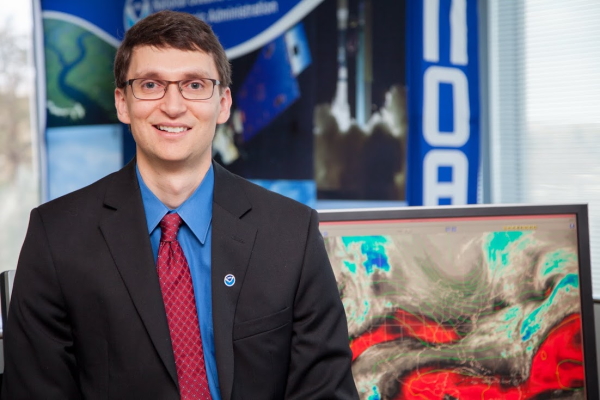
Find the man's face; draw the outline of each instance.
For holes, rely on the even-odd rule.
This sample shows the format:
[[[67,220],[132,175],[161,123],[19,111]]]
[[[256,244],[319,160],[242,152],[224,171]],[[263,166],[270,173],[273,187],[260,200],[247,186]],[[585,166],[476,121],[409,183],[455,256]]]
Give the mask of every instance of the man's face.
[[[211,145],[217,124],[226,122],[229,117],[231,102],[231,95],[229,87],[222,91],[216,86],[212,97],[206,100],[187,100],[183,98],[177,85],[170,84],[162,100],[140,100],[133,97],[131,86],[115,89],[115,103],[120,121],[131,126],[131,130],[137,146],[136,154],[138,163],[142,165],[159,167],[208,168],[212,157]],[[219,79],[213,56],[201,51],[186,51],[170,48],[159,49],[151,46],[142,46],[133,49],[127,79],[146,78],[173,81],[197,78],[206,78]]]

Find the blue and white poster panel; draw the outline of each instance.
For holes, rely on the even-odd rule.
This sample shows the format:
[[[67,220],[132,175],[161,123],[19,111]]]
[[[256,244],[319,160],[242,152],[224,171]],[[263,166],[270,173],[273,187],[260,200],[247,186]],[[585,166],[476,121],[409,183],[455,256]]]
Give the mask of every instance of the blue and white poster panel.
[[[479,129],[479,112],[478,23],[477,0],[424,0],[407,2],[407,80],[409,84],[408,112],[409,116],[407,201],[411,205],[444,205],[477,203],[477,184],[480,148]]]
[[[256,134],[274,118],[296,101],[299,96],[296,77],[306,65],[307,57],[286,53],[293,46],[297,53],[305,46],[303,26],[298,24],[302,18],[320,4],[322,0],[109,0],[84,1],[72,0],[37,0],[35,6],[38,11],[38,42],[37,57],[41,80],[37,83],[43,98],[39,105],[41,128],[43,190],[45,199],[51,199],[88,184],[119,168],[134,155],[134,145],[128,131],[118,121],[114,110],[112,64],[116,50],[126,30],[139,20],[152,13],[167,9],[188,12],[210,23],[232,59],[254,52],[260,52],[265,45],[278,44],[276,55],[280,65],[270,59],[268,49],[262,50],[266,59],[259,63],[246,88],[254,91],[254,85],[263,85],[261,79],[271,78],[261,115],[235,126],[245,126],[247,130],[244,134],[239,129],[234,133],[246,138]],[[279,182],[280,178],[290,178],[284,171],[273,179],[264,179],[259,182],[272,188],[289,188],[298,200],[314,204],[316,189],[308,168],[303,173],[292,174],[290,182]],[[233,163],[240,153],[229,135],[233,123],[221,128],[215,143],[224,164]],[[249,115],[260,106],[247,101],[244,109],[238,110],[238,122],[247,108]],[[268,76],[274,72],[276,80]],[[256,178],[274,178],[260,175]],[[308,164],[312,160],[309,153]]]
[[[407,117],[408,104],[414,104],[416,95],[423,92],[423,73],[411,73],[414,64],[424,65],[420,50],[406,54],[405,48],[422,47],[423,24],[412,24],[417,18],[423,19],[425,6],[419,1],[384,0],[118,0],[106,1],[40,0],[44,45],[39,57],[46,71],[41,93],[47,93],[43,108],[45,156],[48,199],[92,182],[101,176],[120,167],[133,156],[134,146],[130,133],[118,122],[114,111],[112,61],[125,31],[141,18],[164,9],[189,12],[209,22],[224,45],[233,67],[233,108],[230,120],[217,128],[213,144],[215,160],[235,172],[264,186],[312,206],[323,207],[423,204],[422,197],[407,197],[407,183],[423,186],[423,163],[407,156],[408,143],[415,144],[423,136],[421,128],[413,129],[414,116]],[[441,81],[439,98],[447,103],[440,111],[452,110],[453,92]],[[440,21],[439,43],[449,42],[449,30]],[[440,16],[453,3],[465,3],[447,0],[439,3]],[[444,119],[439,132],[452,131],[452,122]],[[445,58],[447,44],[440,46],[441,61]],[[475,30],[469,30],[469,42],[477,35]],[[476,140],[476,130],[471,130],[471,141]],[[471,122],[478,112],[471,108]],[[475,94],[468,101],[477,102]]]

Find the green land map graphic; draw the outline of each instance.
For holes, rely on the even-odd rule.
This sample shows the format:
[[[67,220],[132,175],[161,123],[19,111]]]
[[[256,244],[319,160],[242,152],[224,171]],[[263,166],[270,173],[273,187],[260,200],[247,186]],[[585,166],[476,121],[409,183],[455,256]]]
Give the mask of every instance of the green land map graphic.
[[[47,104],[47,127],[54,127],[84,125],[107,124],[118,123],[114,103],[114,79],[112,71],[116,48],[91,32],[69,22],[54,19],[44,18],[44,25]]]

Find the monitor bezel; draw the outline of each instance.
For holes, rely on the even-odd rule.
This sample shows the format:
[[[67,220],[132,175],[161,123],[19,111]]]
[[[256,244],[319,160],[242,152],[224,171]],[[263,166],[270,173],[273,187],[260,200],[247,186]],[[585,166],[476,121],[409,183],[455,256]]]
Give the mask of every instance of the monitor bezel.
[[[588,204],[506,204],[504,205],[483,205],[419,207],[360,209],[318,210],[320,223],[334,222],[375,221],[398,220],[409,219],[413,220],[424,219],[450,219],[476,217],[502,217],[537,216],[567,214],[571,214],[576,216],[579,268],[580,298],[585,382],[585,395],[591,399],[600,398],[595,334],[592,285]]]

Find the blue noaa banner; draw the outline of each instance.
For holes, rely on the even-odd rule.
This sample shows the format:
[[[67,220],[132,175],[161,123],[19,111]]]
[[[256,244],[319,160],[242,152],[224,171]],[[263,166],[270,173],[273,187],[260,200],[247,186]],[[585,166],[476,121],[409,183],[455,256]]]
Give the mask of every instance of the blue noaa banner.
[[[477,183],[480,147],[479,130],[479,84],[478,59],[477,0],[424,0],[420,1],[407,1],[406,63],[407,71],[409,128],[408,141],[408,162],[407,201],[409,205],[457,205],[477,202]]]

